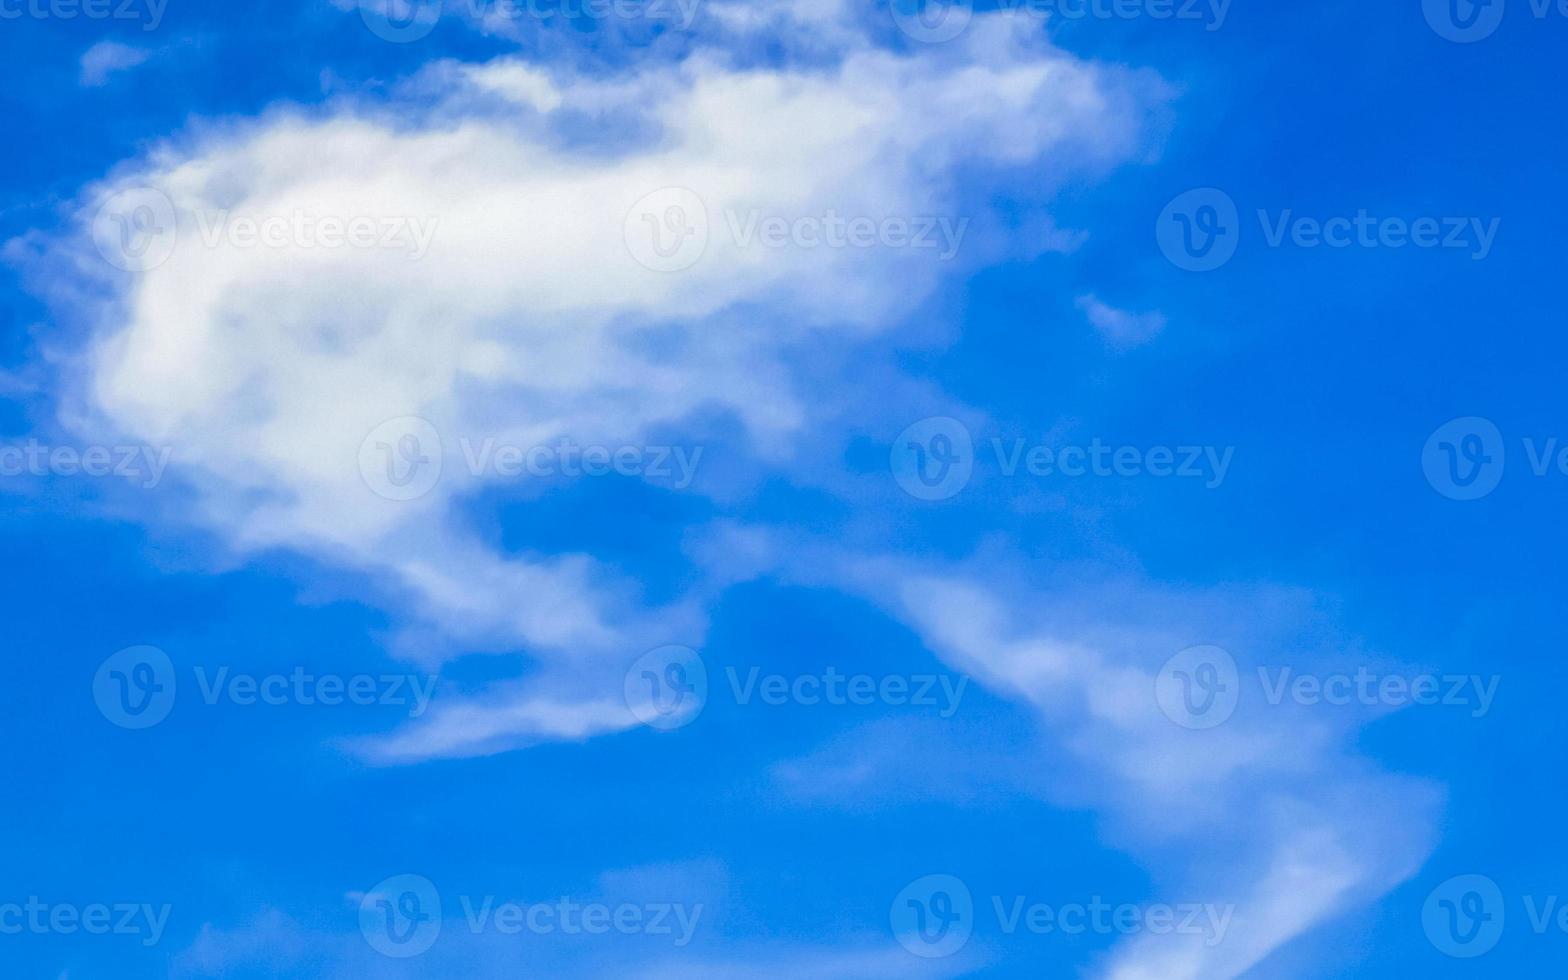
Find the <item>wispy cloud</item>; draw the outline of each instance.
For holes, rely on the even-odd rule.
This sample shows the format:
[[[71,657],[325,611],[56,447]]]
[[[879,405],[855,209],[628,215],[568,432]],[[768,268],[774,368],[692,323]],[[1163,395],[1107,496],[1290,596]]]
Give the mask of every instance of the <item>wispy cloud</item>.
[[[109,41],[103,41],[92,46],[81,56],[79,81],[82,85],[88,87],[97,87],[105,85],[112,75],[140,65],[148,60],[151,53],[147,50]]]
[[[1160,312],[1133,313],[1108,305],[1090,293],[1077,297],[1076,306],[1086,314],[1089,321],[1112,346],[1119,348],[1132,348],[1147,343],[1159,335],[1166,325],[1166,317]]]
[[[55,261],[80,271],[104,248],[157,233],[168,252],[133,278],[109,276],[110,304],[75,312],[100,327],[66,388],[82,395],[67,413],[99,428],[181,446],[182,474],[198,496],[190,518],[218,530],[239,553],[289,547],[371,574],[414,626],[468,649],[519,649],[570,668],[536,673],[529,690],[474,700],[454,715],[440,709],[397,741],[402,758],[490,751],[507,738],[575,737],[616,727],[540,705],[591,705],[618,689],[625,664],[643,650],[700,636],[703,612],[693,601],[642,609],[636,585],[589,555],[502,554],[484,545],[459,520],[454,507],[494,478],[475,470],[467,438],[530,448],[568,437],[582,444],[637,445],[704,412],[738,419],[752,454],[779,466],[812,420],[812,378],[784,355],[807,337],[850,345],[885,330],[951,274],[1007,247],[1009,233],[967,212],[985,195],[959,191],[961,174],[1053,158],[1115,162],[1133,150],[1144,113],[1166,95],[1150,78],[1080,60],[1053,47],[1024,19],[1001,14],[980,18],[959,43],[901,54],[835,32],[836,64],[738,68],[721,46],[603,80],[508,59],[458,70],[443,62],[408,85],[398,106],[351,104],[311,117],[286,111],[156,154],[85,196],[86,236],[54,253]],[[439,222],[416,260],[407,249],[316,247],[318,219]],[[609,152],[579,153],[571,138],[584,117],[625,117],[634,136]],[[704,245],[677,270],[658,249],[673,219],[700,224]],[[401,465],[436,477],[418,493],[372,492]],[[277,241],[259,244],[225,232],[242,219],[269,219]],[[483,736],[458,739],[450,717]],[[944,250],[912,243],[927,230]],[[415,730],[434,740],[421,753]]]

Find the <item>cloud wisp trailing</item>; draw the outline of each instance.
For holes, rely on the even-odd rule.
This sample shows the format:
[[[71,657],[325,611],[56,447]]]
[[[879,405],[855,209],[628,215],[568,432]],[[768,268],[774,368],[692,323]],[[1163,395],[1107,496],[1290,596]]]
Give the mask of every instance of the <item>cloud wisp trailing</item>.
[[[1067,611],[1115,605],[1108,595],[1049,596],[973,567],[935,567],[905,556],[820,552],[812,568],[763,555],[746,571],[712,567],[686,594],[650,602],[636,576],[597,553],[500,546],[471,526],[464,508],[512,470],[576,481],[593,466],[653,481],[659,446],[684,463],[681,491],[724,501],[700,476],[702,434],[716,416],[733,427],[726,450],[778,475],[825,419],[816,380],[789,355],[807,344],[842,350],[893,346],[907,316],[947,284],[1019,247],[982,202],[1040,174],[1092,173],[1137,158],[1169,91],[1156,77],[1068,55],[1023,14],[980,14],[950,43],[882,45],[835,2],[719,7],[718,25],[678,58],[596,75],[518,58],[429,64],[384,98],[355,98],[187,132],[84,192],[75,234],[14,244],[34,273],[81,286],[53,297],[82,340],[56,357],[63,424],[88,438],[177,447],[169,473],[190,506],[143,517],[198,525],[239,557],[283,549],[362,576],[399,628],[399,654],[434,662],[472,652],[524,652],[531,668],[464,698],[438,699],[421,719],[353,748],[375,764],[394,765],[492,754],[547,740],[582,740],[637,725],[619,696],[627,663],[661,643],[701,644],[711,607],[726,585],[764,572],[854,596],[884,609],[948,664],[1033,711],[1086,775],[1081,793],[1161,884],[1232,899],[1238,908],[1227,943],[1140,938],[1117,948],[1101,973],[1109,980],[1221,980],[1242,975],[1295,936],[1389,889],[1418,865],[1427,847],[1430,791],[1377,770],[1344,749],[1346,730],[1292,713],[1240,715],[1213,732],[1173,727],[1152,696],[1161,659],[1217,627],[1152,589],[1135,590],[1133,615],[1115,627]],[[1084,295],[1079,306],[1114,346],[1137,346],[1164,328],[1160,314],[1131,314]],[[786,22],[795,34],[776,64],[747,57],[745,38]],[[879,951],[821,954],[828,973],[885,967]],[[258,943],[208,932],[192,962],[223,962],[223,947]],[[110,52],[94,62],[94,80],[134,62]],[[1351,799],[1364,814],[1353,841],[1338,816]]]

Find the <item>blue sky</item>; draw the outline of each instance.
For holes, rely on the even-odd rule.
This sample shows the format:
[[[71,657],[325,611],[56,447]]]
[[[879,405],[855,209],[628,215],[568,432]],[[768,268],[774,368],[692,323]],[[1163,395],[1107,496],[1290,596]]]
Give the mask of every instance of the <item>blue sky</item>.
[[[517,6],[450,4],[418,39],[389,42],[378,0],[319,0],[267,9],[141,0],[93,17],[42,1],[0,5],[0,109],[13,149],[0,160],[0,534],[13,681],[0,697],[12,768],[0,808],[0,964],[22,977],[834,976],[1220,978],[1539,975],[1565,962],[1568,865],[1557,845],[1564,629],[1556,594],[1568,426],[1558,398],[1561,114],[1553,99],[1568,16],[1533,4],[1007,4],[976,9],[800,2]]]

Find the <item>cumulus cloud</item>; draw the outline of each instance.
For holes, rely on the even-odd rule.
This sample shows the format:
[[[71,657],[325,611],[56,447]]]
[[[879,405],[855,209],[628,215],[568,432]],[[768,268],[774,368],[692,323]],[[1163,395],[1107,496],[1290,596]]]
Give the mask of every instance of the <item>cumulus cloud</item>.
[[[1145,77],[1080,61],[1052,47],[1024,17],[981,17],[960,42],[900,53],[833,34],[838,56],[828,65],[746,67],[716,47],[604,78],[508,59],[477,65],[438,63],[408,82],[391,105],[348,101],[320,113],[282,109],[254,122],[186,134],[87,192],[81,238],[58,245],[47,260],[79,277],[100,252],[132,272],[107,279],[103,301],[87,307],[92,338],[68,359],[66,415],[79,427],[177,447],[175,467],[195,494],[187,517],[217,531],[240,554],[282,546],[369,573],[426,632],[468,649],[525,649],[544,663],[528,685],[430,713],[430,755],[499,748],[507,741],[614,730],[602,706],[629,660],[656,644],[701,642],[702,612],[693,601],[645,609],[636,584],[587,555],[502,554],[473,537],[455,508],[493,478],[475,469],[472,445],[641,445],[702,415],[736,419],[748,452],[773,465],[785,461],[812,414],[811,392],[783,352],[806,342],[858,343],[888,329],[950,275],[1007,243],[975,208],[1010,169],[1053,161],[1052,173],[1116,162],[1134,151],[1144,116],[1165,92]],[[401,484],[438,471],[433,486]]]
[[[83,195],[79,234],[46,247],[35,274],[74,286],[56,297],[87,338],[59,358],[62,417],[82,434],[177,447],[175,470],[191,497],[183,518],[213,531],[240,556],[288,548],[376,581],[414,650],[524,650],[536,668],[468,700],[438,702],[423,719],[363,750],[377,762],[406,762],[494,752],[539,739],[581,738],[630,726],[616,701],[625,665],[655,644],[701,642],[706,594],[650,605],[635,580],[591,555],[500,549],[466,524],[460,507],[497,478],[469,464],[463,438],[532,447],[556,443],[641,445],[716,413],[745,434],[734,448],[781,468],[816,417],[818,394],[787,354],[803,344],[862,345],[883,336],[947,280],[1014,247],[982,204],[1022,173],[1041,195],[1076,167],[1100,168],[1136,156],[1145,115],[1167,95],[1151,78],[1066,55],[1024,17],[987,13],[950,44],[878,46],[837,3],[798,0],[753,11],[723,5],[716,37],[799,25],[783,63],[754,64],[709,40],[682,57],[600,77],[516,59],[430,66],[386,104],[351,100],[188,133],[123,168]],[[1173,728],[1150,696],[1159,659],[1213,629],[1184,609],[1190,596],[1141,606],[1141,631],[1107,615],[1108,596],[1077,597],[1105,619],[1087,624],[1065,599],[1000,583],[994,574],[836,555],[802,578],[867,597],[910,626],[938,656],[1036,710],[1088,773],[1079,792],[1104,807],[1118,836],[1190,899],[1200,892],[1239,904],[1230,940],[1220,946],[1130,943],[1105,968],[1112,980],[1236,977],[1335,910],[1389,888],[1421,858],[1426,828],[1420,793],[1343,752],[1344,731],[1286,713],[1198,733]],[[1083,298],[1084,312],[1116,344],[1146,341],[1162,321]],[[260,948],[253,936],[205,934],[190,963],[220,963]],[[891,962],[871,953],[822,958],[823,974],[872,975]],[[945,217],[952,251],[910,246],[911,224]],[[769,567],[755,547],[745,548],[746,571],[715,574],[718,583]],[[282,919],[258,923],[257,935],[296,929]],[[783,958],[755,975],[798,972]],[[1339,818],[1358,808],[1357,842]]]

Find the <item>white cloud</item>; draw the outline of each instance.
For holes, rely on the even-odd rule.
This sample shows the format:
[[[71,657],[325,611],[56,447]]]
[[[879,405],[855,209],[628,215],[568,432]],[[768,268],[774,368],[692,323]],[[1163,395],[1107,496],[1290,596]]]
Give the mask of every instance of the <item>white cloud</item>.
[[[702,613],[692,602],[644,610],[636,585],[587,555],[500,554],[473,538],[453,509],[486,481],[466,471],[459,436],[534,447],[567,436],[582,444],[638,445],[703,413],[737,418],[760,459],[783,462],[813,413],[809,387],[781,352],[809,340],[853,344],[897,321],[950,273],[1008,245],[972,211],[988,185],[962,179],[1049,160],[1054,180],[1075,166],[1113,163],[1133,153],[1144,113],[1166,93],[1148,78],[1079,61],[1050,46],[1024,18],[981,17],[961,41],[901,56],[857,40],[831,66],[745,68],[716,48],[607,79],[575,76],[508,59],[467,68],[440,63],[405,86],[405,101],[389,106],[344,104],[323,113],[288,112],[172,142],[85,195],[84,222],[123,189],[150,186],[170,199],[179,231],[166,262],[108,282],[109,300],[92,310],[93,340],[68,361],[66,414],[77,426],[176,447],[173,467],[197,492],[188,517],[219,532],[241,554],[285,546],[372,574],[417,622],[465,649],[524,648],[547,663],[532,683],[423,720],[433,744],[449,755],[495,750],[509,731],[518,741],[612,729],[601,708],[625,664],[656,644],[700,642]],[[935,215],[975,218],[957,262],[924,248],[765,246],[742,240],[751,218],[900,220]],[[627,216],[644,196],[670,186],[689,189],[707,212],[708,243],[698,262],[678,272],[653,271],[633,259]],[[325,248],[293,229],[271,246],[246,245],[221,230],[240,218],[368,218],[436,224],[427,252],[414,262],[407,249]],[[400,439],[365,441],[380,424],[403,416],[427,419],[444,438],[441,480],[419,500],[389,501],[368,492],[360,452],[396,452]],[[65,280],[92,266],[94,243],[85,235],[52,255]],[[636,134],[607,148],[595,119]],[[419,754],[402,738],[398,755]]]
[[[467,701],[438,703],[424,720],[367,750],[381,762],[472,755],[544,738],[580,738],[626,726],[614,700],[625,664],[651,645],[699,642],[705,621],[699,596],[648,609],[635,583],[590,556],[502,553],[463,525],[457,506],[486,482],[464,470],[452,439],[463,434],[534,446],[568,435],[582,443],[635,444],[710,412],[737,419],[758,458],[780,465],[815,418],[813,391],[784,353],[804,341],[855,344],[886,330],[950,276],[1010,245],[974,211],[1015,167],[1059,179],[1075,165],[1112,163],[1135,155],[1142,115],[1166,93],[1143,76],[1079,61],[1050,46],[1024,18],[983,14],[958,41],[897,54],[870,45],[836,6],[802,0],[791,7],[833,57],[804,67],[747,67],[716,48],[605,81],[507,59],[482,66],[432,66],[394,106],[343,104],[190,134],[122,170],[83,197],[83,235],[54,249],[40,273],[75,282],[98,261],[87,223],[120,190],[149,185],[170,198],[181,232],[168,261],[140,274],[105,278],[103,302],[82,307],[92,338],[63,362],[64,418],[81,430],[177,447],[175,464],[195,495],[187,518],[220,534],[240,555],[287,547],[376,579],[415,637],[473,650],[522,648],[540,661],[536,672]],[[1196,734],[1174,729],[1153,704],[1151,656],[1181,647],[1171,624],[1198,621],[1178,596],[1136,631],[1089,599],[1099,623],[1026,590],[1010,601],[993,574],[839,558],[814,577],[885,605],[948,662],[1036,709],[1083,767],[1119,838],[1192,893],[1202,889],[1243,906],[1223,946],[1125,945],[1106,968],[1113,980],[1234,977],[1333,912],[1390,887],[1421,858],[1427,831],[1418,793],[1344,755],[1339,730],[1284,714]],[[976,218],[956,263],[916,249],[742,246],[727,215],[823,216],[877,218],[950,214]],[[435,235],[419,262],[398,250],[202,242],[202,229],[223,216],[437,219]],[[445,436],[442,479],[417,501],[383,500],[366,487],[359,460],[366,437],[387,419],[421,416]],[[707,211],[707,250],[686,270],[660,273],[638,264],[625,238],[626,217],[647,193],[685,187]],[[1090,319],[1117,344],[1147,339],[1157,322],[1083,298]],[[859,959],[822,969],[875,971]],[[1357,840],[1341,817],[1354,804]]]
[[[1084,311],[1089,321],[1113,347],[1124,348],[1139,346],[1152,340],[1165,328],[1166,317],[1159,312],[1133,313],[1108,305],[1091,294],[1079,296],[1076,302],[1079,309]]]
[[[106,84],[112,74],[141,65],[151,56],[149,51],[110,41],[104,41],[93,45],[80,58],[80,82],[83,86],[96,87]]]
[[[1432,847],[1437,792],[1425,783],[1382,772],[1346,748],[1363,716],[1249,702],[1220,727],[1199,731],[1179,727],[1161,709],[1154,692],[1159,668],[1180,649],[1217,642],[1244,663],[1293,662],[1338,668],[1367,657],[1332,648],[1339,638],[1308,596],[1275,589],[1172,591],[1137,582],[1027,584],[994,554],[950,568],[930,568],[904,558],[864,558],[780,534],[772,537],[770,572],[789,582],[840,589],[866,597],[912,628],[951,669],[969,674],[990,691],[1031,706],[1057,747],[1034,750],[1053,778],[1031,783],[1004,761],[991,760],[990,781],[1051,796],[1054,803],[1092,806],[1104,816],[1110,841],[1143,859],[1164,891],[1180,901],[1235,905],[1234,920],[1223,942],[1210,945],[1204,936],[1148,936],[1118,947],[1098,974],[1109,980],[1226,980],[1244,975],[1287,941],[1375,899],[1415,872]],[[813,798],[797,789],[819,777],[864,801],[877,775],[830,761],[831,751],[786,764],[774,774],[804,802]],[[959,760],[952,795],[993,790]],[[748,573],[762,574],[764,533],[746,528]],[[872,753],[893,734],[884,728],[851,736]],[[1011,757],[1032,749],[992,742],[973,751]],[[723,566],[731,550],[721,539],[700,549]],[[910,788],[884,782],[879,791],[901,797]],[[1291,649],[1306,636],[1330,646]]]

